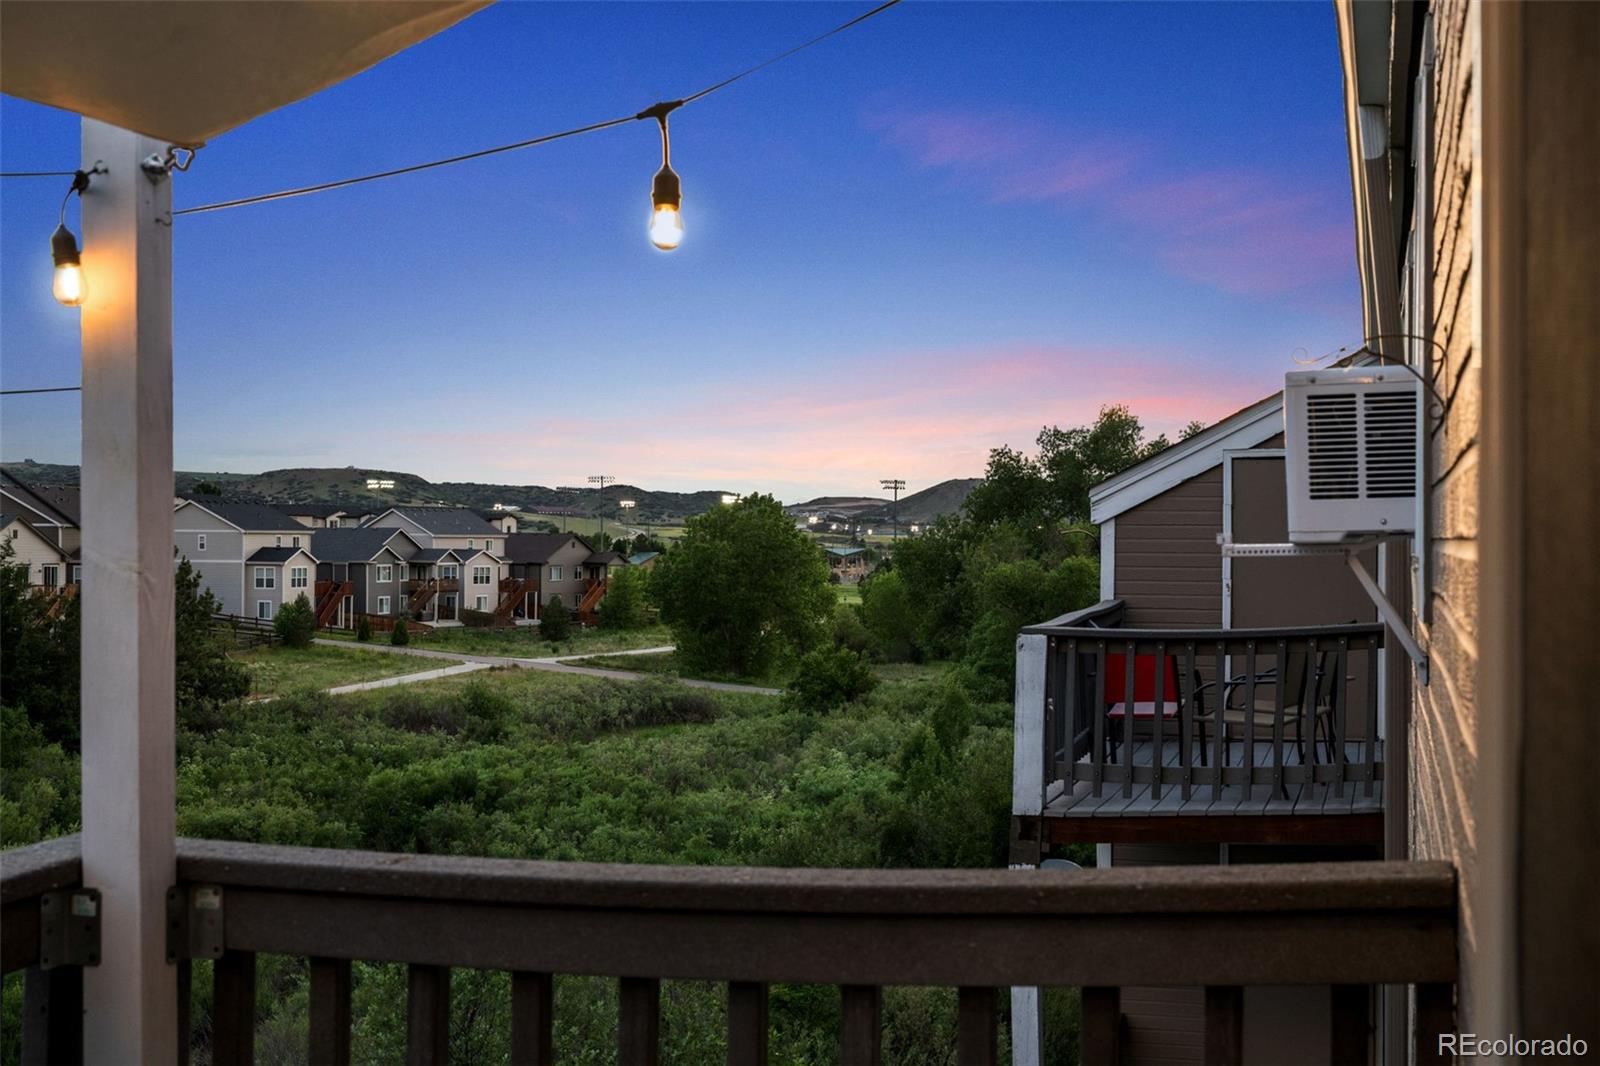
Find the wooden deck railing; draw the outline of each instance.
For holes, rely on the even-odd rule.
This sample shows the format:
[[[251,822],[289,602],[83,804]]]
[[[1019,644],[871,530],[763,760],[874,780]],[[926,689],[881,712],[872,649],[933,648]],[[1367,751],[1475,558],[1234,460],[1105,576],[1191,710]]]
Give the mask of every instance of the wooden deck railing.
[[[1383,645],[1383,626],[1376,624],[1225,630],[1123,628],[1124,602],[1112,600],[1022,631],[1024,637],[1045,637],[1043,687],[1037,707],[1018,711],[1043,715],[1044,782],[1061,781],[1066,795],[1143,797],[1147,805],[1175,807],[1197,796],[1214,803],[1230,788],[1293,807],[1292,790],[1311,789],[1343,799],[1374,796],[1382,776],[1378,654]],[[1136,712],[1126,712],[1131,693]]]
[[[447,1049],[450,966],[509,971],[512,975],[511,1059],[518,1064],[551,1062],[552,974],[602,975],[620,979],[619,1063],[657,1062],[661,979],[726,982],[729,1063],[764,1063],[768,1039],[767,986],[775,982],[839,986],[841,1062],[878,1063],[882,988],[896,984],[958,987],[958,1063],[994,1063],[1000,1014],[996,989],[1005,986],[1083,986],[1082,1062],[1118,1061],[1118,986],[1205,986],[1212,1062],[1239,1061],[1244,985],[1334,985],[1333,1062],[1365,1061],[1369,1021],[1367,985],[1415,984],[1418,1062],[1439,1062],[1438,1033],[1450,1031],[1457,966],[1455,872],[1441,863],[1361,863],[1048,871],[711,868],[536,862],[311,849],[180,839],[172,930],[180,1003],[188,1003],[189,957],[215,957],[211,1055],[218,1065],[252,1061],[257,953],[310,957],[310,1062],[343,1063],[350,1058],[351,960],[409,964],[408,1062],[442,1063]],[[81,972],[73,965],[40,969],[41,899],[79,884],[77,844],[71,837],[3,854],[4,968],[28,967],[26,1047],[35,1061],[71,1061],[82,996]],[[187,1043],[188,1017],[174,1021]]]

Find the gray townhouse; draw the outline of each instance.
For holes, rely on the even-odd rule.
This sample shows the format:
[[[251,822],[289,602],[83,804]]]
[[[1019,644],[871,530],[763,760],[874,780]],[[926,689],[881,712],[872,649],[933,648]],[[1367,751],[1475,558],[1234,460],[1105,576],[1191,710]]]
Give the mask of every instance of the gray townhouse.
[[[424,548],[452,550],[457,558],[453,564],[460,566],[459,608],[487,613],[500,613],[509,617],[516,607],[517,598],[508,588],[502,596],[506,565],[503,556],[507,535],[470,509],[427,506],[402,506],[388,509],[370,520],[364,528],[376,527],[402,529]]]
[[[510,535],[506,540],[504,555],[519,598],[512,616],[519,621],[537,621],[552,598],[559,595],[567,609],[578,611],[598,587],[599,591],[587,609],[591,612],[604,592],[604,581],[615,572],[628,565],[628,559],[614,551],[596,552],[584,538],[568,533],[527,533]]]
[[[320,625],[351,629],[360,615],[421,617],[425,621],[434,621],[431,611],[413,610],[412,597],[421,581],[431,579],[432,556],[449,549],[425,549],[415,538],[402,529],[386,527],[343,528],[321,528],[310,533],[311,552],[317,557],[318,619]]]
[[[302,594],[314,602],[315,590],[312,579],[317,563],[310,549],[311,531],[276,508],[258,504],[228,502],[209,498],[204,501],[186,499],[174,509],[174,536],[177,555],[188,559],[200,578],[201,584],[220,599],[222,613],[271,620],[281,605]]]

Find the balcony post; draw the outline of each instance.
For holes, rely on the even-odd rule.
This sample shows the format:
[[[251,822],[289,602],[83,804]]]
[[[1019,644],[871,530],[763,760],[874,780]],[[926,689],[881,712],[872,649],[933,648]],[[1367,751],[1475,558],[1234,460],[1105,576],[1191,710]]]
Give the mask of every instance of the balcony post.
[[[178,1059],[176,970],[165,960],[166,892],[175,880],[174,607],[171,310],[171,181],[163,171],[152,180],[140,163],[168,145],[94,120],[82,120],[82,166],[105,165],[81,198],[87,299],[80,313],[82,360],[82,553],[84,566],[81,653],[83,880],[102,892],[102,963],[84,970],[84,1051],[87,1062],[172,1062]]]

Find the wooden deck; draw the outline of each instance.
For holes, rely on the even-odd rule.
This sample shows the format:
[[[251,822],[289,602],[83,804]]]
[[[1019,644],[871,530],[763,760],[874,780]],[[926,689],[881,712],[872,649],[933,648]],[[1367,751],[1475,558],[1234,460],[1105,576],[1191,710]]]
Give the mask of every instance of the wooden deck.
[[[1077,781],[1069,792],[1058,784],[1042,815],[1052,842],[1198,841],[1287,843],[1298,842],[1354,843],[1380,840],[1383,809],[1381,776],[1383,743],[1376,744],[1376,776],[1372,782],[1286,782],[1280,790],[1269,783],[1229,785],[1217,790],[1209,783],[1190,785],[1186,799],[1182,784],[1164,783],[1157,798],[1152,796],[1149,782],[1135,782],[1126,795],[1122,783],[1103,782],[1097,796],[1090,781]],[[1133,750],[1133,766],[1150,767],[1153,749],[1150,740],[1137,740]],[[1168,739],[1162,746],[1162,763],[1167,769],[1180,766],[1179,745]],[[1259,743],[1254,754],[1258,775],[1271,770],[1272,748]],[[1345,746],[1347,763],[1360,766],[1366,757],[1362,741],[1350,741]],[[1235,742],[1228,766],[1242,768],[1242,746]],[[1162,824],[1167,816],[1194,820]]]

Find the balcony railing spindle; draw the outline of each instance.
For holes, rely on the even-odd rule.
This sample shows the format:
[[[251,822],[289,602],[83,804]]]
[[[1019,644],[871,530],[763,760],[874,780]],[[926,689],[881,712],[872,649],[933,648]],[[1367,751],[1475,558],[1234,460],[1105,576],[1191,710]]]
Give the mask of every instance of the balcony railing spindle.
[[[511,1008],[511,1059],[515,1066],[551,1066],[553,1062],[553,979],[550,973],[520,971],[512,973]]]
[[[309,1059],[311,1066],[348,1066],[351,1056],[351,1022],[352,966],[350,960],[314,956],[309,959]]]
[[[407,1066],[445,1066],[449,1058],[450,970],[446,966],[411,964],[408,969],[407,1052]]]
[[[841,985],[840,1050],[840,1066],[881,1066],[881,1036],[882,992],[879,986]]]
[[[254,951],[227,950],[214,962],[214,980],[212,1045],[213,1063],[217,1066],[249,1066],[253,1063],[256,986],[256,956]]]
[[[728,1066],[765,1066],[768,1058],[769,1010],[768,988],[765,983],[745,982],[729,982],[728,987]]]
[[[1122,720],[1123,743],[1121,752],[1124,775],[1123,795],[1131,798],[1134,781],[1134,727],[1135,723],[1134,704],[1135,692],[1136,642],[1128,640],[1125,645],[1124,668],[1125,673],[1123,690],[1125,710]],[[1158,703],[1155,721],[1160,729],[1160,707]]]
[[[998,1053],[998,1019],[996,990],[991,987],[961,987],[958,994],[957,1066],[995,1066]]]
[[[660,980],[655,978],[624,977],[619,980],[619,1002],[618,1057],[619,1066],[656,1066],[659,1059]]]

